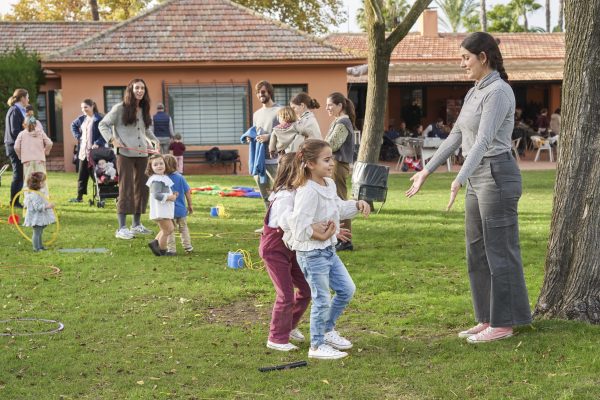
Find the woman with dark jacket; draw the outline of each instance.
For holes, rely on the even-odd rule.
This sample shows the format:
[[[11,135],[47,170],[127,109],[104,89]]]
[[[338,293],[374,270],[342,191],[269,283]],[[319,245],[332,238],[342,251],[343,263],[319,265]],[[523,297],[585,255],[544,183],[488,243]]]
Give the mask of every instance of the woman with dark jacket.
[[[86,99],[80,104],[83,114],[72,122],[71,127],[71,131],[73,135],[78,141],[78,149],[77,158],[79,163],[78,174],[78,188],[77,197],[69,201],[73,202],[82,202],[83,195],[87,193],[87,189],[89,177],[89,159],[91,149],[105,146],[106,142],[101,134],[98,126],[103,117],[98,111],[96,103],[90,99]]]
[[[12,178],[10,200],[11,204],[15,196],[23,188],[23,166],[16,153],[14,147],[15,142],[19,133],[23,130],[23,125],[26,113],[25,109],[29,103],[29,95],[26,89],[16,89],[11,97],[8,101],[9,108],[6,115],[5,124],[5,131],[4,142],[6,150],[6,154],[10,160],[13,173]],[[17,198],[14,205],[17,209],[23,207]]]

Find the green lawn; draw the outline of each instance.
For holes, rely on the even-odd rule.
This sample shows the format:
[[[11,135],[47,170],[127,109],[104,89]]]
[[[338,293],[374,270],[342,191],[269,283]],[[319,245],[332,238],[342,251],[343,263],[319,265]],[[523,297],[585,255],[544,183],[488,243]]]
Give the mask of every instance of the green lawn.
[[[597,399],[600,395],[599,328],[576,322],[542,321],[518,330],[516,337],[487,345],[469,345],[455,336],[457,332],[473,323],[464,252],[463,196],[449,214],[444,211],[453,174],[434,174],[419,195],[409,201],[403,196],[410,175],[391,175],[388,201],[380,214],[353,223],[355,251],[340,254],[357,285],[356,295],[337,327],[356,344],[349,357],[340,361],[309,361],[309,367],[261,374],[256,368],[307,359],[308,344],[303,344],[299,353],[283,354],[265,348],[274,291],[265,271],[226,269],[227,251],[246,248],[256,260],[258,240],[251,232],[262,224],[264,210],[260,200],[194,196],[196,213],[189,219],[195,250],[193,254],[158,258],[152,255],[143,237],[128,241],[114,239],[116,220],[113,201],[104,209],[66,202],[75,194],[76,175],[56,173],[50,175],[50,188],[60,216],[60,233],[50,252],[32,253],[30,246],[7,222],[8,175],[0,188],[0,243],[0,319],[28,317],[60,320],[66,328],[57,335],[0,338],[0,399],[465,399]],[[521,242],[531,305],[535,304],[542,281],[551,210],[554,171],[524,173],[524,195],[520,205]],[[253,185],[250,177],[191,176],[190,185]],[[36,323],[1,322],[0,331],[38,331],[55,327]],[[57,248],[85,248],[106,247],[111,251],[105,254],[61,253]],[[230,216],[225,219],[209,217],[209,208],[222,203]],[[307,335],[309,330],[307,314],[300,327]],[[51,266],[59,267],[62,273],[53,276]],[[55,227],[49,227],[44,238],[49,239]],[[150,228],[157,229],[150,221],[142,220]]]

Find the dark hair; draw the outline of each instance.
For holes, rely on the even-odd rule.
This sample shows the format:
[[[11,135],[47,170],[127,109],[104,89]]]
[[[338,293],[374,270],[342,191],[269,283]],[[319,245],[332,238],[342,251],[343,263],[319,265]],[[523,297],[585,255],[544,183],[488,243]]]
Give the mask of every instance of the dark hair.
[[[139,105],[142,111],[142,115],[146,129],[147,128],[151,127],[152,121],[150,114],[150,100],[148,92],[148,88],[144,80],[140,78],[135,78],[130,81],[125,90],[123,101],[123,106],[124,108],[122,121],[124,125],[131,125],[136,123],[137,117],[137,102],[133,90],[134,84],[140,82],[144,84],[145,88],[144,97],[140,100]]]
[[[561,108],[560,107],[558,108],[554,111],[554,113],[559,114],[561,113]]]
[[[159,158],[163,159],[163,161],[165,161],[164,156],[161,154],[153,154],[148,157],[147,165],[145,170],[145,174],[146,176],[150,176],[154,175],[154,172],[152,168],[152,161]],[[168,174],[167,171],[166,161],[165,164],[165,174]]]
[[[27,180],[27,187],[32,190],[36,190],[36,191],[40,190],[42,184],[46,179],[46,175],[42,172],[34,172],[29,175],[29,176]]]
[[[356,130],[356,126],[355,122],[356,118],[355,108],[353,102],[342,94],[338,92],[334,92],[327,97],[335,104],[338,105],[342,104],[342,111],[351,119],[352,125]]]
[[[296,154],[295,152],[289,152],[279,157],[278,164],[277,172],[274,180],[273,189],[274,192],[277,192],[281,190],[289,190],[293,189],[292,183],[296,175],[296,166],[295,162]]]
[[[271,100],[274,100],[274,89],[272,85],[267,81],[263,80],[256,83],[255,88],[256,93],[258,93],[263,86],[267,88],[266,89],[269,95]]]
[[[34,107],[30,104],[25,107],[26,112],[30,111],[34,111]]]
[[[310,97],[307,93],[303,92],[301,92],[292,98],[290,102],[296,105],[306,104],[304,105],[309,109],[316,109],[320,108],[320,105],[317,100]]]
[[[329,143],[323,140],[317,139],[306,139],[304,142],[300,150],[296,154],[294,161],[294,178],[292,181],[292,188],[295,189],[306,184],[307,180],[311,178],[311,174],[306,163],[311,162],[316,162],[319,156],[324,148],[330,147]]]
[[[22,98],[27,96],[29,92],[25,89],[19,88],[15,90],[13,94],[9,99],[7,103],[9,106],[13,106],[15,103],[19,102]]]
[[[475,32],[470,34],[462,41],[461,46],[462,47],[471,53],[479,56],[482,51],[486,55],[490,68],[499,72],[501,78],[508,82],[508,77],[503,64],[503,59],[499,47],[499,40],[497,40],[491,35],[485,32]]]
[[[176,171],[177,171],[177,162],[176,157],[170,154],[165,154],[164,153],[163,158],[165,162],[165,174],[169,175],[170,174]]]
[[[543,108],[540,110],[540,114],[548,113],[548,109],[547,108]]]
[[[178,133],[177,132],[174,136],[174,139],[178,140],[182,140],[182,135]]]
[[[89,99],[84,99],[82,102],[91,107],[92,107],[93,112],[94,114],[98,113],[98,110],[97,105],[93,100]]]

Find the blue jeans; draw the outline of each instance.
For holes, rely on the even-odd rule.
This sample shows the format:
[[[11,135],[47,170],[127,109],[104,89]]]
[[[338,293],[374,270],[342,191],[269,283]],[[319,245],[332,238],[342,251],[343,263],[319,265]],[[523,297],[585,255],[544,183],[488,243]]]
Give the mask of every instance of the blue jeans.
[[[311,289],[312,304],[311,308],[310,323],[311,346],[315,348],[324,343],[324,334],[334,329],[337,320],[347,306],[354,294],[356,288],[346,268],[335,252],[333,245],[323,249],[317,249],[309,251],[297,251],[296,256],[301,269]],[[330,288],[336,293],[332,299],[330,293]]]

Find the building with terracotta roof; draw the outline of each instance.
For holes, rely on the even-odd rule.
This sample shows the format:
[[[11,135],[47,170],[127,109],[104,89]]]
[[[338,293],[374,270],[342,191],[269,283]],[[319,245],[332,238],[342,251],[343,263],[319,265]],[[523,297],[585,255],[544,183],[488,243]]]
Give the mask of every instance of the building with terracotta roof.
[[[472,85],[460,67],[458,51],[466,33],[439,33],[436,9],[427,9],[420,19],[420,32],[409,33],[393,51],[389,70],[388,121],[397,122],[405,119],[407,111],[415,102],[422,109],[422,124],[428,124],[442,117],[448,124],[455,120],[465,94]],[[560,106],[560,99],[565,51],[564,33],[492,33],[499,40],[505,67],[515,94],[517,106],[532,114],[544,107],[553,110]],[[364,117],[367,78],[365,65],[348,69],[349,96],[357,103],[357,117]],[[326,39],[327,43],[366,58],[368,49],[366,34],[331,34]]]
[[[69,40],[47,52],[42,53],[42,65],[52,85],[41,90],[52,90],[61,100],[62,122],[52,134],[64,147],[65,169],[74,169],[70,161],[75,142],[70,133],[70,123],[81,114],[80,105],[85,97],[95,100],[101,112],[106,112],[121,99],[126,85],[132,78],[139,77],[145,80],[153,105],[162,102],[173,119],[175,131],[182,134],[184,143],[190,148],[203,149],[218,146],[222,149],[239,148],[242,161],[247,159],[247,146],[240,145],[239,137],[252,124],[252,113],[261,106],[254,93],[254,85],[261,80],[269,80],[275,86],[275,101],[286,105],[294,94],[304,90],[324,104],[327,95],[334,91],[346,91],[346,68],[361,62],[361,58],[257,13],[229,0],[169,0],[144,13],[118,24],[109,24],[93,33],[68,35]],[[315,113],[321,126],[326,128],[330,121],[322,107]],[[2,33],[7,25],[0,24],[0,37],[7,36]],[[47,40],[40,32],[37,42]],[[247,164],[243,161],[243,172],[247,172]],[[0,47],[5,47],[2,37]]]

